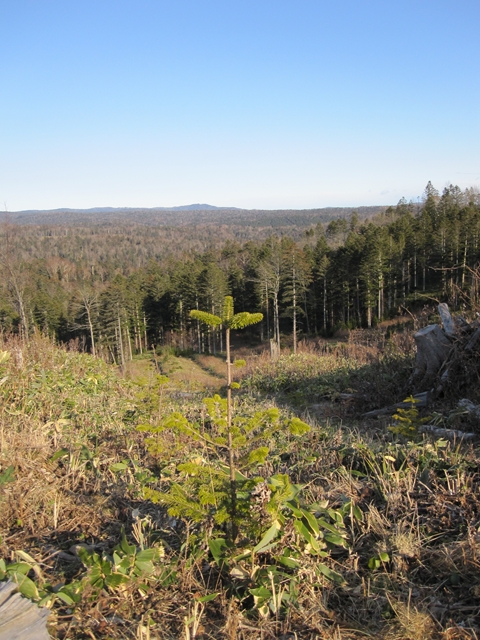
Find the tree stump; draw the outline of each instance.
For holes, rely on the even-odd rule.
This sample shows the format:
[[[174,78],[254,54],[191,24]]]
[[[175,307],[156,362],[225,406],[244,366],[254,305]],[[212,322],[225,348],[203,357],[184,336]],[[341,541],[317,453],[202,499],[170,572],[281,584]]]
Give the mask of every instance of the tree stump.
[[[451,342],[438,324],[426,326],[415,333],[414,337],[417,349],[416,364],[412,379],[416,389],[420,391],[425,391],[431,388],[433,382],[438,374],[440,369],[447,358],[452,346]]]
[[[46,628],[46,624],[50,611],[44,608],[40,608],[34,603],[22,596],[16,591],[19,586],[14,583],[9,581],[0,584],[0,640],[50,640],[50,636]]]
[[[446,303],[439,303],[438,308],[439,314],[441,318],[443,326],[443,329],[448,338],[452,338],[455,336],[456,330],[455,322],[452,317]]]

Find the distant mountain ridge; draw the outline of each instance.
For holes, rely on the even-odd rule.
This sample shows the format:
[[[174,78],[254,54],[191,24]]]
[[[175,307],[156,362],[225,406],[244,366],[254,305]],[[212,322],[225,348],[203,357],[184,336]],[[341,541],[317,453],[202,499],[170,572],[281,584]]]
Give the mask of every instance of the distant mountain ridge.
[[[265,229],[272,233],[289,233],[294,229],[308,228],[319,223],[328,223],[332,220],[342,217],[348,219],[355,211],[360,221],[373,217],[385,211],[388,206],[330,207],[311,209],[279,209],[275,210],[243,209],[232,207],[220,207],[204,204],[192,204],[169,208],[165,207],[145,208],[100,207],[88,209],[61,208],[53,210],[29,210],[6,213],[10,222],[22,225],[45,225],[81,227],[95,227],[129,225],[173,227],[200,226],[216,227],[225,226],[236,228]]]
[[[43,214],[67,212],[78,213],[119,213],[142,210],[151,212],[158,211],[202,211],[223,209],[232,210],[239,210],[234,207],[222,207],[206,204],[198,204],[185,205],[170,207],[153,207],[149,208],[141,207],[107,207],[79,208],[61,208],[42,210],[38,209],[30,210],[23,210],[10,212],[17,215],[28,214]]]

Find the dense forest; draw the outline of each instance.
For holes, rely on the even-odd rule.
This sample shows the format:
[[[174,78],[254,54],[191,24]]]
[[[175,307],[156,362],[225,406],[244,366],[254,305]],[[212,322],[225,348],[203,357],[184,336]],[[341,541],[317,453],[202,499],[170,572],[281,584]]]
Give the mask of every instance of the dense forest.
[[[448,302],[454,310],[477,301],[480,252],[480,196],[474,189],[464,191],[452,184],[441,194],[428,182],[420,205],[403,200],[368,217],[369,208],[337,217],[322,222],[302,211],[296,225],[291,212],[282,212],[276,232],[266,216],[261,225],[231,209],[231,220],[224,210],[209,211],[196,218],[191,211],[182,212],[173,225],[173,214],[163,213],[162,223],[137,215],[109,218],[107,214],[74,215],[70,224],[64,211],[56,223],[31,214],[6,216],[1,228],[1,279],[0,327],[26,336],[37,330],[64,342],[77,338],[82,348],[119,364],[152,345],[173,344],[183,348],[214,352],[222,350],[221,335],[196,323],[189,315],[192,308],[218,312],[225,295],[233,295],[238,311],[263,311],[263,324],[252,329],[261,341],[273,340],[278,344],[287,336],[294,348],[301,335],[329,335],[342,328],[372,327],[379,321],[440,298]]]

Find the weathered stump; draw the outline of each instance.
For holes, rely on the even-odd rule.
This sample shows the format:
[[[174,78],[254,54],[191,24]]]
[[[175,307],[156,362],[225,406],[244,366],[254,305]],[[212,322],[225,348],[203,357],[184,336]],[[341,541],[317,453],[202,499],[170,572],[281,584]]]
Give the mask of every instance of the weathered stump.
[[[50,640],[50,636],[46,628],[46,624],[50,611],[44,608],[40,608],[34,603],[20,595],[17,591],[18,585],[9,581],[0,584],[0,640]]]
[[[448,338],[454,338],[456,331],[456,327],[455,322],[451,315],[446,303],[439,303],[438,308],[439,314],[441,318],[443,326],[443,329]]]
[[[416,389],[424,391],[429,389],[439,372],[451,349],[452,343],[438,324],[426,326],[415,333],[414,337],[417,349],[416,364],[412,379]]]

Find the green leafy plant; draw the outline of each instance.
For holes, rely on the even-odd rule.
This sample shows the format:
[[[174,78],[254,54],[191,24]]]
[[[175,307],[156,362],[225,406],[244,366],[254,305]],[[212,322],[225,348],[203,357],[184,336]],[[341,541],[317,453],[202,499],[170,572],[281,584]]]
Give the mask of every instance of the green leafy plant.
[[[100,555],[80,547],[78,553],[80,558],[87,569],[86,579],[96,592],[104,588],[108,588],[113,590],[134,580],[141,579],[145,582],[139,583],[139,589],[144,593],[148,588],[148,582],[156,572],[156,565],[165,555],[164,549],[161,545],[154,548],[137,549],[135,545],[129,544],[123,532],[120,544],[116,546],[111,557],[105,554]]]
[[[379,554],[371,557],[368,562],[368,568],[373,571],[385,566],[386,564],[390,562],[390,556],[385,552],[380,552]]]
[[[18,589],[23,596],[36,602],[41,606],[52,606],[53,602],[58,599],[65,604],[71,606],[80,601],[82,588],[80,581],[74,581],[68,585],[60,584],[53,586],[47,582],[40,565],[35,559],[23,550],[16,551],[17,561],[12,563],[6,563],[4,559],[0,559],[0,581],[9,579],[18,584]]]
[[[298,583],[297,572],[308,570],[317,575],[339,584],[344,584],[344,578],[322,561],[334,547],[348,547],[344,517],[341,510],[329,508],[327,502],[305,506],[300,497],[302,486],[292,484],[287,474],[276,474],[260,485],[252,494],[252,511],[260,505],[264,513],[268,513],[273,521],[258,539],[244,540],[241,549],[222,537],[213,537],[208,540],[209,549],[214,560],[224,577],[229,579],[231,592],[243,602],[253,597],[253,608],[263,617],[271,614],[278,615],[281,609],[295,601]]]

